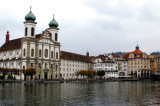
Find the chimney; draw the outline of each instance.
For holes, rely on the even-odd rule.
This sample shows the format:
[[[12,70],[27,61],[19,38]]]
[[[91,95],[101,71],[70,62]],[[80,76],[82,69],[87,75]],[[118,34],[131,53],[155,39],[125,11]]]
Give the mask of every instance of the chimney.
[[[87,50],[87,57],[89,57],[89,52]]]
[[[6,38],[6,44],[9,40],[9,35],[10,37],[9,32],[10,31],[7,31]]]

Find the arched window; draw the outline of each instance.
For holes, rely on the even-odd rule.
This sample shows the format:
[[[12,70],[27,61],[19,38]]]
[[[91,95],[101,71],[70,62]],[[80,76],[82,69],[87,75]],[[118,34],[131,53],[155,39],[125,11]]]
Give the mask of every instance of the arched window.
[[[56,52],[56,59],[58,59],[58,52]]]
[[[39,50],[39,57],[41,57],[41,50]]]
[[[55,33],[55,41],[57,41],[57,33]]]
[[[34,36],[34,28],[32,26],[31,31],[31,36]]]
[[[27,36],[28,28],[26,26],[25,31],[25,36]]]
[[[34,49],[31,49],[31,56],[34,57]]]
[[[51,58],[53,58],[53,51],[51,51]]]
[[[26,50],[24,48],[23,52],[23,56],[25,56]]]
[[[49,57],[48,56],[48,49],[45,49],[45,58]]]

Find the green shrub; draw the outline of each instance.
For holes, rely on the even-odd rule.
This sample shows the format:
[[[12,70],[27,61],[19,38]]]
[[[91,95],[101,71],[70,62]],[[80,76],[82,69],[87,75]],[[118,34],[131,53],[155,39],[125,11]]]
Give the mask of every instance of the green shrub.
[[[0,74],[0,79],[5,79],[5,76],[1,75]]]
[[[13,79],[13,76],[12,75],[8,75],[7,79]]]

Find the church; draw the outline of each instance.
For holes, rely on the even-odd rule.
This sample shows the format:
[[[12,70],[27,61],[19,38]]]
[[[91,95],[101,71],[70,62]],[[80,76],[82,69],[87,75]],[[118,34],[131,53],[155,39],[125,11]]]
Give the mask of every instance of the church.
[[[10,36],[9,31],[7,31],[5,43],[0,47],[0,68],[16,68],[21,70],[21,74],[15,78],[19,79],[24,79],[23,71],[27,68],[32,67],[36,68],[36,73],[35,78],[38,79],[59,79],[60,77],[60,44],[58,41],[58,33],[59,31],[58,24],[53,15],[53,19],[49,22],[49,28],[46,29],[40,34],[35,35],[36,31],[36,26],[37,24],[36,20],[36,16],[32,13],[31,8],[30,9],[29,13],[25,16],[24,29],[24,34],[21,38],[10,40],[9,38]]]

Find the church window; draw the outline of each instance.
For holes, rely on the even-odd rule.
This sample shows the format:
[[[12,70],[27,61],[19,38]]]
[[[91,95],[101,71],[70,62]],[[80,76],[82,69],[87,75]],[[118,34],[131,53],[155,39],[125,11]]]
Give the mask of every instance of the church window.
[[[58,59],[58,52],[56,52],[56,59]]]
[[[31,31],[31,36],[34,36],[34,28],[32,26]]]
[[[47,63],[45,63],[45,68],[47,68]]]
[[[39,57],[41,57],[41,50],[39,50]]]
[[[31,49],[31,56],[34,57],[34,49]]]
[[[25,66],[23,66],[23,72],[25,70]]]
[[[41,63],[39,63],[39,68],[41,68]]]
[[[51,58],[53,58],[53,51],[51,51]]]
[[[24,48],[23,52],[23,56],[25,56],[26,50]]]
[[[48,56],[48,49],[45,49],[45,58],[49,57]]]
[[[51,69],[53,69],[53,64],[51,64]]]
[[[50,33],[50,37],[52,38],[52,33]]]
[[[57,73],[57,71],[58,65],[55,65],[55,69]]]
[[[30,67],[33,67],[33,63],[30,63]]]
[[[57,41],[57,33],[55,33],[55,41]]]
[[[25,36],[27,36],[27,34],[28,28],[26,26],[25,31]]]

